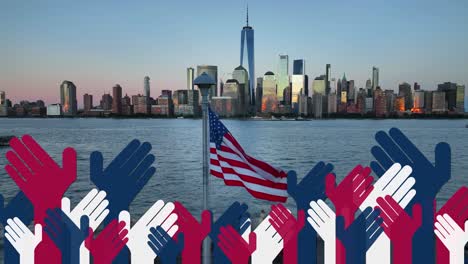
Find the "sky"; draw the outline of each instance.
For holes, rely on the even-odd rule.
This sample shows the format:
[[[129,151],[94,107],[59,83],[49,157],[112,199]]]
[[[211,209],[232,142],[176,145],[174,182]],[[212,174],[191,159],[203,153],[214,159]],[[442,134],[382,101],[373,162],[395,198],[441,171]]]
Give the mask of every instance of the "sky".
[[[48,103],[56,103],[60,101],[59,85],[64,80],[73,81],[77,87],[77,98],[81,106],[84,92],[94,94],[94,104],[98,104],[102,93],[111,91],[114,84],[120,84],[128,95],[143,93],[143,76],[150,75],[152,96],[157,97],[162,89],[186,89],[186,68],[204,64],[218,65],[219,77],[227,79],[240,62],[240,33],[244,25],[247,1],[202,0],[194,1],[110,1],[76,1],[60,0],[52,1],[0,0],[0,87],[12,101],[41,99]],[[292,73],[292,59],[306,59],[306,72],[310,79],[325,73],[325,64],[331,63],[332,77],[341,78],[345,72],[347,79],[354,79],[357,87],[363,87],[372,72],[372,65],[380,68],[380,84],[383,89],[397,89],[400,82],[421,83],[422,89],[434,90],[439,82],[450,81],[468,85],[468,2],[464,0],[432,1],[373,0],[363,1],[249,0],[250,25],[255,29],[255,51],[256,77],[270,70],[276,73],[279,54],[288,54]]]

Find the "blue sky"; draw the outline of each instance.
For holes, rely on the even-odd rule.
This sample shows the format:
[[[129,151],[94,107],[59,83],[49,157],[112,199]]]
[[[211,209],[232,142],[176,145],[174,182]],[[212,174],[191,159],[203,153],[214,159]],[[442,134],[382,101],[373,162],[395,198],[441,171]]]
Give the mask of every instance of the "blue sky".
[[[0,1],[0,88],[16,101],[21,98],[32,100],[42,98],[48,103],[59,102],[59,84],[65,79],[73,81],[78,86],[78,100],[82,103],[82,94],[87,92],[95,95],[95,105],[104,91],[110,91],[115,83],[121,84],[125,93],[134,94],[143,91],[143,77],[148,74],[152,80],[152,95],[158,95],[161,89],[185,89],[185,68],[202,64],[219,65],[219,76],[226,78],[239,63],[240,30],[245,23],[245,1],[47,1]],[[345,71],[348,79],[354,79],[358,87],[364,86],[366,78],[370,78],[372,65],[379,67],[381,86],[385,89],[397,89],[399,82],[420,82],[423,89],[434,90],[438,82],[449,81],[468,84],[468,4],[467,0],[453,1],[333,1],[257,1],[249,1],[250,23],[255,30],[256,73],[257,77],[269,70],[276,72],[278,53],[288,54],[291,60],[304,57],[309,80],[323,73],[326,63],[332,63],[332,75],[338,79]]]

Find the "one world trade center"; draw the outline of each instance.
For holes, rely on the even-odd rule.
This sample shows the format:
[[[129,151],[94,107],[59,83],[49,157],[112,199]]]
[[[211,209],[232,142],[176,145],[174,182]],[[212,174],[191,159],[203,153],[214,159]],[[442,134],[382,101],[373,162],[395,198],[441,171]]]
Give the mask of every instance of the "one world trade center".
[[[241,32],[241,46],[240,61],[240,65],[247,69],[249,77],[249,81],[250,101],[251,105],[255,105],[255,78],[254,47],[254,32],[253,27],[249,26],[248,7],[247,8],[246,26],[244,26]]]

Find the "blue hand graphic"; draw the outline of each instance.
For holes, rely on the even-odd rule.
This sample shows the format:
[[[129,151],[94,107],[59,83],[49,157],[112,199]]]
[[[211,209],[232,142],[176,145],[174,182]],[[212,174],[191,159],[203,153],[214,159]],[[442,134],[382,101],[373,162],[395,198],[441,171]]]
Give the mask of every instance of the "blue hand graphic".
[[[170,237],[167,233],[162,227],[158,226],[156,228],[152,227],[148,236],[149,242],[148,240],[148,245],[156,254],[162,261],[163,264],[175,264],[178,256],[180,255],[184,247],[184,234],[180,232],[177,237],[177,241]]]
[[[446,142],[438,143],[435,148],[435,163],[430,162],[406,136],[398,128],[391,128],[388,134],[382,131],[378,132],[375,137],[380,146],[374,146],[371,151],[376,160],[371,162],[371,166],[375,173],[380,176],[394,163],[400,163],[402,166],[407,165],[412,166],[413,172],[411,176],[415,178],[416,182],[414,188],[416,191],[416,195],[412,201],[406,208],[407,213],[411,216],[413,205],[417,203],[421,204],[423,211],[423,222],[421,226],[415,234],[413,240],[413,263],[435,263],[435,238],[433,233],[434,215],[434,200],[438,192],[451,177],[451,152],[450,147]]]
[[[366,263],[366,253],[378,237],[383,232],[383,228],[379,225],[384,221],[379,217],[380,211],[379,209],[372,210],[372,208],[368,207],[355,219],[347,229],[345,229],[345,220],[343,216],[337,216],[336,221],[336,233],[337,239],[340,239],[346,251],[346,263]]]
[[[148,153],[152,150],[151,144],[147,142],[142,143],[135,139],[128,144],[114,159],[104,170],[103,167],[103,157],[101,152],[96,151],[91,154],[90,161],[90,176],[91,180],[100,190],[104,190],[107,194],[106,198],[109,202],[109,208],[110,212],[103,224],[107,225],[111,220],[118,219],[118,214],[122,211],[129,211],[129,206],[138,194],[147,183],[151,177],[155,174],[156,170],[152,165],[155,160],[154,155]],[[114,263],[128,263],[129,255],[128,247],[124,247],[114,261]]]
[[[217,220],[216,222],[212,221],[213,224],[209,235],[213,243],[213,253],[214,263],[230,263],[229,259],[225,255],[223,251],[219,248],[218,243],[219,238],[217,237],[220,233],[220,228],[229,225],[233,226],[239,233],[242,225],[242,231],[245,232],[250,224],[245,221],[250,217],[247,211],[248,207],[245,203],[241,204],[238,202],[234,202]]]
[[[14,198],[5,206],[4,202],[4,198],[0,193],[0,221],[4,228],[7,224],[7,219],[17,217],[26,225],[28,225],[32,222],[34,214],[33,206],[27,197],[20,190]],[[19,264],[19,255],[15,249],[10,243],[7,239],[4,239],[4,263]],[[2,230],[5,232],[5,229]]]
[[[82,216],[80,220],[80,227],[77,227],[69,217],[59,208],[47,209],[47,215],[45,219],[45,225],[44,230],[52,240],[57,247],[61,251],[62,257],[62,263],[75,264],[79,264],[80,258],[79,260],[80,247],[81,245],[87,237],[89,232],[89,220],[87,216]]]
[[[326,198],[325,191],[325,177],[332,172],[334,168],[332,164],[326,164],[323,162],[318,162],[302,180],[298,185],[297,182],[297,176],[295,171],[289,171],[287,176],[288,186],[288,193],[295,201],[297,206],[297,210],[302,210],[307,211],[309,207],[309,203],[313,200],[324,199]],[[317,236],[316,232],[311,225],[305,225],[298,235],[298,263],[302,264],[305,263],[310,263],[315,264],[317,261],[317,256],[316,243]]]

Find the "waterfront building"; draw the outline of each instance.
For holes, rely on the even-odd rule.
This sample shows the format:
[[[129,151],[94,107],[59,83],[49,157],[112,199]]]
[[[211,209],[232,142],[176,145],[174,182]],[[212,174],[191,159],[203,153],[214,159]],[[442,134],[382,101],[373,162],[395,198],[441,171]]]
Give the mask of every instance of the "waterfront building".
[[[433,91],[432,93],[433,97],[432,102],[432,112],[435,113],[439,113],[448,111],[446,98],[446,93],[442,91]]]
[[[146,114],[144,115],[151,113],[153,110],[150,105],[149,107],[147,104],[148,100],[149,101],[146,96],[138,94],[139,95],[133,95],[132,98],[133,110],[134,114]],[[148,112],[148,109],[151,109],[151,112]]]
[[[337,98],[336,93],[330,93],[328,96],[328,104],[327,102],[328,107],[327,112],[329,114],[338,112],[337,111],[337,104],[336,106],[337,101],[336,96]]]
[[[330,64],[326,64],[325,79],[325,87],[326,87],[325,91],[325,95],[326,95],[330,94],[331,90],[331,82],[330,84],[331,78],[331,66]]]
[[[263,78],[262,88],[262,103],[261,112],[264,113],[276,113],[277,111],[278,105],[278,101],[276,96],[277,92],[276,78],[273,72],[269,71],[267,72],[266,72]]]
[[[366,111],[366,105],[367,90],[360,88],[358,92],[357,98],[356,101],[356,111],[359,113],[364,114]]]
[[[298,113],[296,113],[300,116],[307,116],[312,112],[310,108],[312,107],[310,98],[306,95],[305,94],[301,94],[299,95],[298,104]]]
[[[432,91],[424,91],[424,109],[425,113],[431,113],[432,111],[432,102],[433,96]]]
[[[211,85],[209,96],[210,100],[213,96],[217,96],[218,94],[217,88],[218,86],[218,67],[213,65],[198,65],[197,68],[197,77],[201,75],[201,74],[205,72],[207,74],[215,81],[215,85]]]
[[[365,113],[370,113],[374,112],[374,98],[370,97],[366,97],[365,100]]]
[[[374,94],[374,103],[375,113],[376,117],[385,117],[387,114],[387,108],[386,97],[384,93],[380,87],[379,86],[375,89]]]
[[[240,66],[233,71],[231,82],[230,82],[233,86],[233,80],[237,80],[237,87],[236,87],[238,95],[237,98],[237,113],[243,115],[250,112],[250,106],[251,98],[250,100],[249,76],[247,71],[244,67]],[[223,96],[228,96],[230,95],[225,95],[223,92]],[[227,86],[227,81],[226,84]]]
[[[314,117],[315,118],[319,119],[322,118],[323,112],[323,101],[324,95],[320,93],[314,93],[312,96],[312,113]],[[325,88],[324,91],[325,93]]]
[[[288,101],[289,98],[285,98],[288,91],[290,87],[289,86],[289,59],[288,55],[279,55],[278,69],[277,76],[277,81],[278,85],[277,94],[278,101],[282,104],[286,105],[290,105],[291,102]]]
[[[112,109],[113,98],[112,97],[110,94],[103,94],[100,103],[101,108],[106,111],[108,110],[111,111]]]
[[[113,88],[113,93],[112,97],[113,101],[112,102],[112,113],[117,115],[121,115],[122,113],[122,87],[118,84],[116,84]]]
[[[425,102],[424,101],[425,97],[425,93],[423,90],[417,89],[419,90],[415,90],[414,93],[413,108],[410,110],[414,113],[424,113]]]
[[[234,112],[230,114],[234,116],[237,115],[241,115],[245,113],[244,111],[242,99],[243,97],[243,93],[246,91],[243,89],[246,85],[242,85],[235,79],[228,79],[225,86],[225,91],[222,97],[233,99],[230,102],[232,106],[232,111]]]
[[[442,84],[438,84],[438,88],[437,91],[444,92],[446,99],[445,97],[447,111],[455,111],[457,106],[456,102],[457,96],[457,84],[455,83],[450,82],[446,82]]]
[[[354,80],[349,80],[347,83],[348,92],[347,93],[347,97],[348,103],[354,103],[356,95],[355,90]]]
[[[194,68],[190,67],[188,68],[187,69],[187,90],[194,90],[194,83],[193,85],[194,77]]]
[[[395,111],[394,110],[395,94],[393,90],[386,89],[384,92],[386,98],[387,108],[386,106],[387,113],[391,113]]]
[[[227,97],[224,96],[220,97],[213,97],[211,101],[210,105],[215,112],[221,117],[233,117],[236,115],[235,108],[236,103],[237,105],[237,100],[230,97]]]
[[[297,113],[298,111],[298,105],[299,95],[303,94],[307,96],[308,94],[308,90],[306,86],[307,85],[307,81],[305,73],[305,60],[301,59],[297,60],[293,60],[293,74],[291,78],[292,78],[291,98],[291,105],[294,112]]]
[[[405,96],[400,96],[400,95],[395,98],[394,107],[394,111],[397,112],[405,112]]]
[[[247,6],[246,20],[246,24],[243,28],[241,32],[241,42],[240,61],[240,65],[244,67],[248,72],[248,76],[250,76],[249,86],[250,90],[249,92],[251,99],[250,105],[255,105],[255,93],[254,89],[255,81],[255,67],[254,44],[254,32],[253,28],[249,24],[249,19],[248,8]]]
[[[8,107],[7,103],[6,94],[4,91],[0,91],[0,116],[7,116],[8,114]]]
[[[379,86],[379,68],[378,68],[374,66],[372,69],[372,92],[376,90],[375,89]]]
[[[416,91],[420,90],[421,88],[420,84],[417,83],[419,82],[415,82],[413,86],[413,90]]]
[[[65,80],[60,86],[60,94],[62,109],[63,114],[66,116],[75,116],[77,113],[77,106],[76,91],[76,87],[73,82]]]
[[[52,104],[47,106],[47,116],[54,117],[59,117],[63,115],[62,108],[61,104]]]
[[[258,77],[257,80],[256,90],[255,97],[256,97],[255,102],[256,102],[255,107],[255,111],[258,113],[262,112],[261,111],[263,91],[263,77]]]
[[[85,113],[86,112],[90,111],[93,107],[93,96],[89,94],[88,95],[87,93],[83,95],[84,109]]]
[[[371,79],[368,79],[366,82],[365,89],[367,93],[367,97],[373,97],[372,87],[372,83]]]
[[[190,107],[191,115],[195,116],[199,116],[200,112],[199,99],[200,98],[199,94],[199,90],[189,90],[188,93],[188,104]]]
[[[133,115],[133,106],[131,105],[131,101],[130,97],[126,94],[122,99],[122,115],[127,116]]]
[[[465,106],[464,108],[465,100],[465,85],[457,85],[456,102],[456,108],[458,112],[463,113],[465,112]]]
[[[409,110],[413,107],[413,103],[411,87],[410,83],[404,82],[400,84],[399,85],[399,91],[398,95],[401,96],[403,96],[405,99],[405,111]]]
[[[325,75],[321,75],[321,76],[315,78],[312,83],[312,90],[313,94],[318,94],[325,95],[326,93],[326,77]]]

